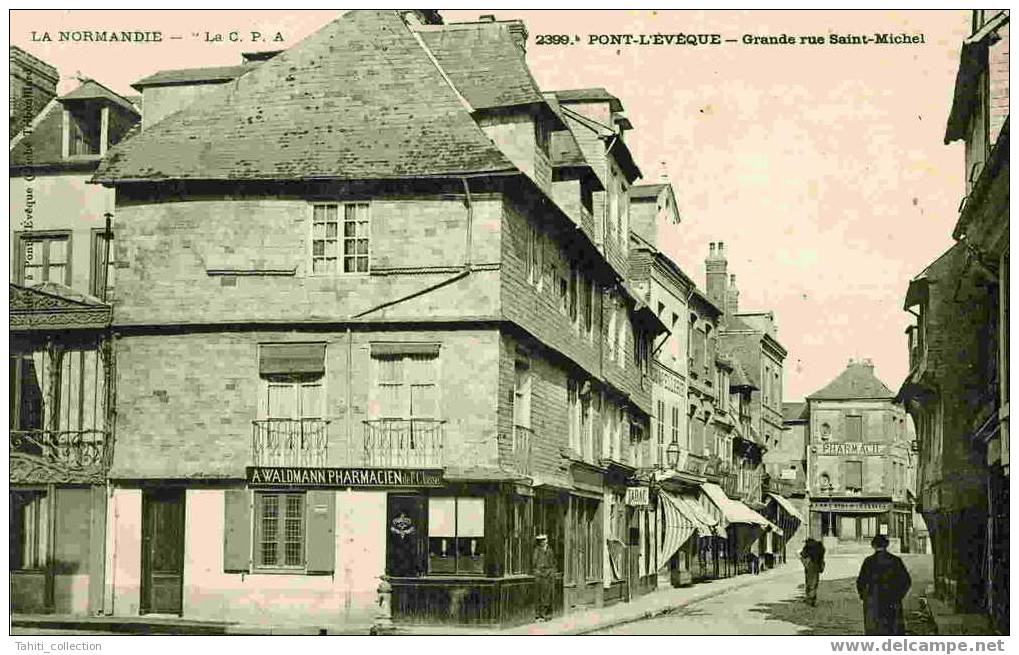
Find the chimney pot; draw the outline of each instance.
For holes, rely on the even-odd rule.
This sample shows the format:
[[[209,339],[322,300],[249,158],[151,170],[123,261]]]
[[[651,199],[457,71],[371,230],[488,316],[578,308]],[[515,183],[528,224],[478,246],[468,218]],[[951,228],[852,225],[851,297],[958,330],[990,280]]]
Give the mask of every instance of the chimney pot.
[[[736,275],[732,274],[730,276],[730,283],[735,283],[735,276]]]
[[[718,249],[718,253],[721,255],[723,251],[724,245],[725,244],[721,241],[717,243]]]
[[[494,14],[487,14],[479,16],[479,22],[495,22],[496,18]]]
[[[715,244],[714,242],[710,242],[709,246],[710,252],[713,255],[715,251]]]

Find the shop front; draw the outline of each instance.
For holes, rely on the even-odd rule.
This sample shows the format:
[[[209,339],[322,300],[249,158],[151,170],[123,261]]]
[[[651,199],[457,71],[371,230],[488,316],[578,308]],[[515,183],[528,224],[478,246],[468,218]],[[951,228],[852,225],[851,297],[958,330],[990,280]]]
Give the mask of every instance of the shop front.
[[[704,494],[720,515],[722,520],[720,524],[725,531],[726,539],[725,549],[719,564],[720,576],[725,577],[758,570],[762,554],[762,539],[769,531],[779,533],[780,529],[758,513],[741,502],[729,498],[720,487],[712,483],[703,483],[702,488]]]
[[[572,488],[567,497],[564,537],[563,599],[565,612],[604,606],[605,529],[604,500],[606,492],[604,473],[601,468],[584,462],[574,461],[571,468]]]
[[[869,542],[875,535],[882,534],[890,537],[893,509],[893,505],[890,498],[834,497],[811,501],[811,517],[816,533],[827,539],[835,539],[839,542]]]

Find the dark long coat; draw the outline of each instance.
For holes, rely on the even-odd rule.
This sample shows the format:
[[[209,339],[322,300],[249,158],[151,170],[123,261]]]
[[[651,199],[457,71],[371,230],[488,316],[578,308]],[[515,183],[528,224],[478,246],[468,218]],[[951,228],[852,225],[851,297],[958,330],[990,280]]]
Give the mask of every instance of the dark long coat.
[[[553,586],[556,569],[555,555],[551,548],[539,546],[534,549],[532,562],[534,575],[536,579],[537,595],[537,608],[540,615],[550,611],[553,603]]]
[[[857,579],[857,588],[859,596],[864,605],[864,627],[866,635],[905,635],[905,629],[902,602],[911,585],[911,576],[900,558],[882,550],[867,557],[864,561]]]

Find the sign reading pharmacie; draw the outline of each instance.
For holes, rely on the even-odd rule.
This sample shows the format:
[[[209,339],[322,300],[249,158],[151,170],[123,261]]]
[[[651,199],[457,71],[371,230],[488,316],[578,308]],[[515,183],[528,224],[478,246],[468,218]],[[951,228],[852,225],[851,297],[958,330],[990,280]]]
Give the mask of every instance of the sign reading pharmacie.
[[[843,442],[824,442],[819,445],[818,451],[820,455],[882,455],[882,450],[881,444],[877,443]]]
[[[298,487],[355,488],[441,487],[445,485],[442,469],[354,468],[320,468],[259,466],[261,467],[247,467],[247,481],[250,486],[291,486]]]

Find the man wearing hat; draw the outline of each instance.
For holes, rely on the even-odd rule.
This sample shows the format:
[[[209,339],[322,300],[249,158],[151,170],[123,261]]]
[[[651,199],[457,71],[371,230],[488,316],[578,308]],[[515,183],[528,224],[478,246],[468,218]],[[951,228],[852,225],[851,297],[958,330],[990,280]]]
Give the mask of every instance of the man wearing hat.
[[[533,571],[536,581],[536,618],[540,621],[551,619],[553,599],[553,587],[556,570],[555,556],[548,544],[547,534],[537,534],[536,539],[536,544],[533,554]]]
[[[864,605],[864,627],[866,635],[905,635],[902,601],[911,586],[911,577],[901,559],[887,551],[889,542],[887,536],[879,534],[873,538],[871,544],[875,552],[864,560],[856,582],[859,596]]]

